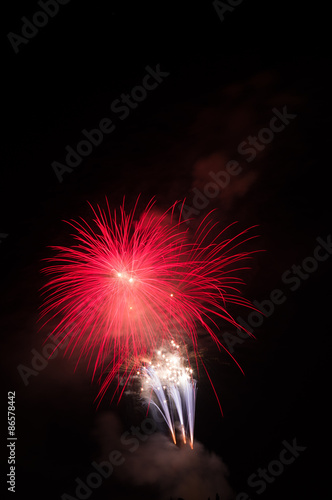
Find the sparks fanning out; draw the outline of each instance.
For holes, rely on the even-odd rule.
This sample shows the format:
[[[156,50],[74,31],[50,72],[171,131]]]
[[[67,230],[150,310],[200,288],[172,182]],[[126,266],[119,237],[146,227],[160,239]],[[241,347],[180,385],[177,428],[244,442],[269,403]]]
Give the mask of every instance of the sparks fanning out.
[[[161,414],[169,429],[174,442],[176,445],[176,430],[175,425],[177,417],[179,422],[183,443],[186,444],[188,438],[191,448],[193,448],[194,438],[194,428],[196,397],[196,381],[193,377],[193,369],[188,365],[187,358],[183,356],[179,350],[180,346],[172,340],[168,349],[159,349],[154,357],[137,371],[137,375],[142,378],[141,392],[142,396],[149,407]]]
[[[158,346],[175,338],[179,338],[197,353],[198,349],[198,329],[208,332],[219,348],[227,350],[218,338],[218,320],[223,319],[238,328],[242,328],[227,311],[227,304],[232,303],[251,308],[250,302],[241,297],[237,285],[243,281],[237,275],[253,252],[240,251],[238,247],[254,237],[247,234],[250,228],[231,238],[225,238],[227,228],[220,230],[210,213],[201,223],[195,232],[191,232],[187,225],[174,215],[177,202],[161,215],[156,209],[152,200],[138,217],[138,199],[133,210],[126,212],[124,202],[118,211],[111,212],[107,200],[107,209],[91,207],[93,215],[92,221],[68,222],[74,230],[72,246],[51,247],[56,254],[45,260],[50,264],[42,271],[49,278],[42,290],[44,301],[41,314],[42,326],[52,324],[51,335],[60,343],[68,339],[66,350],[70,355],[75,353],[78,361],[83,357],[92,367],[92,378],[98,374],[103,381],[98,397],[102,398],[120,371],[129,379],[134,370],[132,361],[153,353]],[[121,391],[119,382],[114,394],[120,391],[119,400],[125,389],[125,384]]]

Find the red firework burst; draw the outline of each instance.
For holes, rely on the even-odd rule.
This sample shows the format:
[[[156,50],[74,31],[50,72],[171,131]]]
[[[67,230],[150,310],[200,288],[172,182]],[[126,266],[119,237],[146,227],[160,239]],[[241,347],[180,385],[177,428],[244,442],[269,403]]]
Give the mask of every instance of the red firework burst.
[[[94,215],[92,227],[86,220],[68,222],[75,230],[74,238],[75,244],[70,247],[51,247],[56,253],[54,257],[46,259],[50,264],[42,271],[50,278],[42,290],[45,297],[41,315],[45,323],[57,321],[50,335],[58,340],[58,347],[62,342],[69,341],[66,350],[71,354],[76,351],[79,359],[86,358],[93,367],[93,378],[98,370],[107,374],[100,393],[101,397],[121,368],[129,376],[132,369],[131,361],[147,355],[164,341],[179,337],[186,343],[190,342],[197,352],[197,326],[209,333],[218,346],[225,349],[215,332],[218,328],[217,320],[221,318],[242,329],[226,310],[227,304],[232,303],[253,307],[246,299],[242,298],[237,287],[242,280],[233,274],[240,270],[249,268],[243,266],[243,261],[249,258],[253,252],[239,251],[237,246],[256,236],[246,236],[250,228],[229,239],[224,239],[225,229],[213,237],[217,225],[209,215],[204,219],[195,233],[191,235],[187,225],[174,215],[176,204],[161,215],[157,213],[152,200],[136,220],[137,202],[133,210],[127,213],[123,204],[118,212],[111,213],[108,203],[106,210],[91,207]]]

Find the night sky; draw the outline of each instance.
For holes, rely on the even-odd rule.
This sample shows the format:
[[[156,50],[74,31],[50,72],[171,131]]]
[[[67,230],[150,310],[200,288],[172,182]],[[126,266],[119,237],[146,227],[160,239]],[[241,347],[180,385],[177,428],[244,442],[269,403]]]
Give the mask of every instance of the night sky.
[[[92,217],[88,203],[104,205],[106,196],[112,208],[118,207],[125,196],[130,208],[140,193],[142,206],[155,196],[157,209],[164,210],[178,200],[186,200],[186,206],[194,208],[189,226],[193,231],[211,209],[223,228],[236,220],[239,231],[253,225],[259,237],[247,244],[247,250],[259,250],[242,276],[247,284],[240,289],[248,300],[271,304],[265,318],[251,324],[256,339],[240,337],[231,326],[220,322],[220,334],[245,372],[244,377],[231,358],[201,333],[201,350],[225,413],[221,416],[216,398],[204,371],[199,376],[195,430],[197,464],[185,455],[176,472],[172,466],[174,453],[159,433],[148,438],[105,480],[86,499],[155,499],[214,500],[215,495],[239,500],[325,498],[330,491],[330,471],[325,453],[329,450],[330,423],[328,418],[331,339],[331,287],[332,241],[330,171],[331,120],[327,14],[321,6],[252,1],[209,2],[80,2],[73,0],[56,4],[51,17],[36,15],[41,5],[29,0],[6,5],[3,27],[4,62],[2,100],[3,146],[4,156],[1,179],[0,261],[1,271],[2,437],[3,465],[2,480],[5,493],[15,498],[7,489],[7,392],[16,391],[16,498],[56,499],[77,498],[75,478],[85,479],[93,470],[92,461],[99,462],[119,445],[119,436],[144,419],[144,410],[127,394],[117,406],[109,392],[98,409],[94,400],[100,388],[82,362],[75,372],[75,359],[59,355],[24,383],[17,366],[31,367],[33,355],[42,351],[47,331],[38,331],[38,309],[41,305],[40,288],[45,282],[42,259],[51,256],[49,246],[71,244],[70,230],[63,220]],[[224,172],[231,159],[242,168],[216,195],[206,194],[211,172]],[[104,127],[103,137],[77,160],[77,145],[86,138],[83,131]],[[218,482],[225,469],[225,490],[198,496],[195,477]],[[278,471],[261,491],[247,482],[259,468]],[[295,441],[302,451],[278,473],[279,452]],[[230,313],[248,323],[249,311],[232,305]],[[121,104],[121,95],[133,93],[138,98]],[[45,26],[21,28],[32,19]],[[145,81],[150,88],[145,91],[134,89]],[[271,134],[272,123],[280,128]]]

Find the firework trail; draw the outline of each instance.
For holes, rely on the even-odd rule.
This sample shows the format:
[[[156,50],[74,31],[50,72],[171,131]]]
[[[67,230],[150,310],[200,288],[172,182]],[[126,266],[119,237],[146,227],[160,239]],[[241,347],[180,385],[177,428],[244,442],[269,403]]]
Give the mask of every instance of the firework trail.
[[[84,220],[67,222],[74,230],[72,247],[59,246],[51,247],[56,254],[46,260],[49,264],[42,270],[49,280],[42,289],[44,300],[40,317],[43,327],[47,324],[56,323],[50,334],[58,340],[58,346],[68,338],[67,353],[76,353],[78,360],[84,358],[92,369],[93,378],[99,369],[99,377],[106,374],[99,395],[100,399],[121,370],[128,378],[133,374],[132,359],[136,360],[152,353],[159,346],[176,336],[193,347],[197,353],[197,327],[208,332],[219,348],[225,349],[214,330],[218,330],[217,320],[223,319],[243,330],[226,310],[228,303],[239,304],[252,309],[251,303],[242,297],[237,287],[243,281],[235,275],[242,269],[249,269],[243,265],[253,252],[239,251],[239,245],[255,237],[246,235],[250,228],[229,239],[223,237],[227,228],[220,231],[210,215],[204,219],[193,235],[185,223],[175,217],[176,202],[169,210],[161,214],[155,210],[153,201],[137,216],[137,201],[133,210],[126,212],[124,202],[118,211],[111,212],[107,200],[107,210],[91,207],[93,215],[92,223]]]
[[[153,368],[145,367],[143,370],[148,381],[149,388],[151,387],[157,398],[157,402],[150,400],[149,401],[162,415],[171,433],[173,441],[176,444],[175,430],[174,425],[173,416],[168,403],[167,397],[164,391],[165,386],[163,386],[157,374]]]
[[[171,433],[172,439],[176,445],[175,421],[177,416],[180,422],[183,443],[186,444],[188,435],[191,448],[193,448],[194,438],[194,427],[196,396],[196,382],[192,377],[193,370],[186,364],[187,360],[178,350],[180,346],[172,340],[169,349],[157,350],[157,356],[144,366],[137,373],[143,380],[141,391],[142,396],[148,406],[152,405],[163,417]]]
[[[197,392],[196,384],[196,380],[191,380],[187,379],[183,381],[183,396],[185,403],[186,411],[188,426],[188,430],[190,441],[191,446],[193,449],[194,435],[195,414],[196,400],[196,390]]]
[[[179,389],[177,385],[173,384],[172,384],[169,389],[169,393],[174,403],[180,422],[182,435],[183,437],[183,442],[186,443],[186,438],[185,427],[184,416],[182,406],[181,394]]]

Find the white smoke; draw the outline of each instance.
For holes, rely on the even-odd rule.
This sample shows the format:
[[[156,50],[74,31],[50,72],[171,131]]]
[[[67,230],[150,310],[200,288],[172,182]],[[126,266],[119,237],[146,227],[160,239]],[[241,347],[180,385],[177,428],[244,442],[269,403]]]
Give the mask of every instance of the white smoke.
[[[215,454],[207,451],[201,443],[195,442],[193,451],[189,446],[177,447],[165,436],[157,433],[153,435],[132,454],[127,459],[121,472],[123,479],[130,480],[133,484],[142,485],[159,485],[162,492],[159,500],[168,500],[172,497],[187,500],[202,500],[215,499],[217,492],[222,499],[232,498],[232,491],[226,480],[227,468],[220,458]]]
[[[121,451],[125,459],[124,463],[114,471],[117,481],[123,482],[128,486],[129,482],[133,487],[146,487],[161,493],[154,500],[167,500],[180,498],[184,500],[215,500],[217,493],[221,500],[234,499],[234,494],[227,481],[228,470],[220,457],[204,448],[203,444],[195,441],[193,451],[189,445],[179,447],[173,444],[170,438],[157,432],[143,438],[134,451],[130,451],[122,442],[120,434],[122,428],[113,413],[103,416],[98,425],[98,436],[102,449],[102,456],[100,460],[104,459],[113,447]]]

